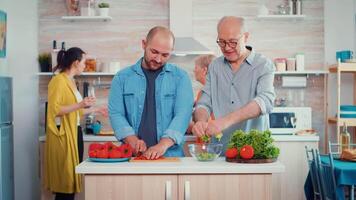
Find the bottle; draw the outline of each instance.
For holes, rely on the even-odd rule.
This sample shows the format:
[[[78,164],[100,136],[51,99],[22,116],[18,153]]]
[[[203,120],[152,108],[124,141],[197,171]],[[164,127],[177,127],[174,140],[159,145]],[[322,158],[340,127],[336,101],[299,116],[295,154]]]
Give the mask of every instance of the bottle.
[[[342,132],[340,134],[340,138],[339,140],[341,144],[341,148],[339,149],[341,149],[340,153],[345,149],[350,149],[350,135],[348,131],[347,132],[347,127],[345,123],[344,123]]]
[[[293,4],[292,0],[290,0],[288,1],[289,9],[289,15],[293,15]]]
[[[301,15],[302,14],[301,7],[301,2],[302,1],[298,0],[296,2],[296,13],[297,15]]]
[[[57,57],[58,53],[60,50],[61,49],[57,49],[57,41],[55,40],[53,40],[53,43],[51,55],[51,60],[52,68],[53,70],[55,66],[56,68],[57,62]]]
[[[304,71],[305,69],[305,63],[304,59],[305,61],[304,53],[297,53],[295,57],[296,59],[296,70],[299,71]]]
[[[62,42],[61,45],[61,50],[65,50],[63,51],[67,50],[65,48],[65,42]]]
[[[298,14],[297,13],[297,9],[296,11],[297,7],[297,2],[296,1],[298,0],[292,0],[293,4],[292,8],[294,8],[292,10],[294,15]]]

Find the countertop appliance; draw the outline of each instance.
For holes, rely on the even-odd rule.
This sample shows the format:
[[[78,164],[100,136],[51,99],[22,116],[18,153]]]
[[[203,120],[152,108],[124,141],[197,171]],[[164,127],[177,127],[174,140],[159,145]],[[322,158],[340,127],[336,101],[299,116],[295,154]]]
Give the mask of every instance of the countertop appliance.
[[[311,129],[312,123],[312,112],[310,107],[275,107],[269,115],[268,113],[268,121],[269,129],[272,133],[273,134],[279,134],[292,135],[301,130],[304,130]]]
[[[0,147],[0,182],[1,180],[0,189],[0,200],[5,200],[14,199],[14,180],[13,147],[13,125],[12,123],[13,119],[12,96],[12,78],[0,76],[0,142],[1,140]]]

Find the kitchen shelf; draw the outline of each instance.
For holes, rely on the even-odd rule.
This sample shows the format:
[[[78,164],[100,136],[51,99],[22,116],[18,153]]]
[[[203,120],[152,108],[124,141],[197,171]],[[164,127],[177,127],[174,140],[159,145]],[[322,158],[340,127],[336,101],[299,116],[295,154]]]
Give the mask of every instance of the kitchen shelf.
[[[340,126],[343,126],[344,122],[347,126],[356,126],[356,118],[339,118],[339,122]],[[336,124],[337,122],[337,117],[331,117],[329,118],[328,119],[328,123],[332,124]]]
[[[62,20],[71,22],[78,21],[101,21],[105,22],[113,20],[112,19],[112,17],[108,16],[62,16]]]
[[[337,73],[338,68],[340,72],[343,73],[356,73],[356,63],[338,63],[340,64],[335,64],[330,66],[329,68],[329,72],[333,73]]]
[[[85,72],[80,75],[82,76],[113,76],[117,73],[105,72]],[[54,74],[51,72],[40,72],[38,73],[37,74],[37,75],[42,76],[51,76]]]
[[[330,73],[335,73],[336,75],[337,83],[336,96],[337,100],[336,103],[337,113],[336,117],[329,117],[327,122],[330,124],[335,124],[336,126],[336,143],[339,143],[340,129],[344,124],[350,127],[356,127],[356,118],[341,118],[340,116],[341,94],[341,89],[343,88],[341,84],[342,73],[353,73],[354,75],[354,85],[356,85],[356,63],[345,63],[338,61],[338,63],[330,66],[328,68]],[[352,91],[349,91],[352,96],[353,96],[353,105],[355,105],[356,103],[356,89],[353,90],[353,95],[352,95]]]
[[[306,17],[306,15],[257,15],[257,18],[260,19],[273,19],[290,20],[304,20]]]
[[[305,71],[277,71],[276,70],[275,75],[311,75],[316,74],[314,75],[324,74],[328,74],[328,71],[324,70],[307,70]]]

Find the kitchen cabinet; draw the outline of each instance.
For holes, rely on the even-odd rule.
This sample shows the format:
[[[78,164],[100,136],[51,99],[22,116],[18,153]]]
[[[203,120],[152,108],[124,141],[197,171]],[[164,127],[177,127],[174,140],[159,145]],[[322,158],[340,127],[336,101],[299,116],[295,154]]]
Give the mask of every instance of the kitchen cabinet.
[[[118,176],[110,174],[111,175],[93,175],[85,176],[85,191],[86,200],[93,200],[102,199],[111,200],[109,199],[134,200],[150,199],[161,200],[191,200],[198,199],[212,200],[219,199],[223,200],[246,199],[257,200],[268,199],[272,199],[270,190],[272,186],[268,183],[271,181],[271,177],[267,175],[236,175],[232,174],[224,175],[122,175]]]
[[[231,163],[225,162],[225,158],[219,158],[213,162],[199,162],[190,157],[181,158],[180,162],[144,162],[100,163],[84,161],[76,167],[76,172],[84,175],[85,189],[85,200],[104,199],[108,200],[115,199],[131,200],[152,199],[192,200],[199,199],[213,200],[217,199],[221,200],[248,199],[254,200],[272,199],[272,177],[276,174],[284,172],[284,165],[278,161],[274,163],[260,164],[249,164]]]
[[[253,174],[249,175],[238,175],[234,174],[222,175],[207,175],[178,175],[178,194],[179,200],[196,199],[215,200],[222,199],[220,200],[247,199],[272,199],[271,192],[271,176],[265,175],[257,175]]]
[[[96,200],[101,199],[110,200],[114,200],[118,199],[123,200],[141,200],[145,199],[164,200],[177,200],[177,176],[173,175],[121,175],[118,179],[118,177],[114,175],[109,174],[102,176],[85,176],[85,194],[86,200]]]
[[[337,81],[337,95],[336,93],[337,102],[336,107],[337,105],[337,113],[336,117],[330,117],[328,118],[328,122],[332,124],[336,124],[336,143],[339,143],[340,129],[344,124],[349,127],[356,127],[356,118],[340,118],[341,93],[341,74],[344,73],[348,73],[353,74],[354,82],[353,100],[353,104],[356,105],[356,63],[346,63],[338,62],[338,64],[330,66],[329,68],[329,72],[332,73],[336,73]],[[355,137],[351,137],[354,138],[354,142],[356,141]],[[326,138],[330,138],[327,135]]]

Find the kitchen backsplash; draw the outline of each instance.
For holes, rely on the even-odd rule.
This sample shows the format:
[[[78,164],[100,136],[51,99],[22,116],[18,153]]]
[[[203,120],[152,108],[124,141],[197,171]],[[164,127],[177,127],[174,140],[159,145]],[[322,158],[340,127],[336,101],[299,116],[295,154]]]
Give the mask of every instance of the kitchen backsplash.
[[[141,41],[150,28],[156,25],[169,26],[169,0],[106,0],[110,5],[110,15],[113,19],[109,22],[72,22],[64,21],[60,18],[67,14],[64,0],[39,0],[39,52],[51,51],[52,40],[65,41],[67,47],[78,46],[99,60],[106,61],[119,61],[122,67],[135,63],[138,58],[142,56]],[[225,15],[245,16],[250,35],[248,44],[254,47],[256,51],[263,54],[272,59],[282,57],[294,57],[296,52],[303,52],[305,56],[305,70],[319,70],[324,69],[324,39],[323,0],[303,1],[303,13],[307,17],[302,20],[270,19],[266,20],[257,18],[260,0],[226,0],[222,1],[208,0],[193,0],[193,36],[217,55],[221,55],[216,42],[216,25],[219,19]],[[325,108],[320,102],[325,101],[323,75],[319,76],[308,76],[307,87],[303,89],[286,89],[281,87],[281,79],[276,76],[275,83],[277,97],[287,97],[289,106],[310,106],[313,110],[313,128],[317,129],[319,133],[324,133],[325,122],[324,118]],[[195,92],[202,86],[193,80],[194,56],[172,57],[170,61],[179,64],[191,75]],[[49,77],[42,76],[40,80],[41,126],[44,122],[44,104],[46,100]],[[269,10],[276,10],[277,6],[285,1],[266,0]],[[107,97],[107,91],[97,93],[98,102],[105,102]],[[89,82],[93,81],[95,77],[83,77],[79,79],[80,85],[86,79],[90,79]],[[113,76],[108,76],[101,79],[109,82]]]

